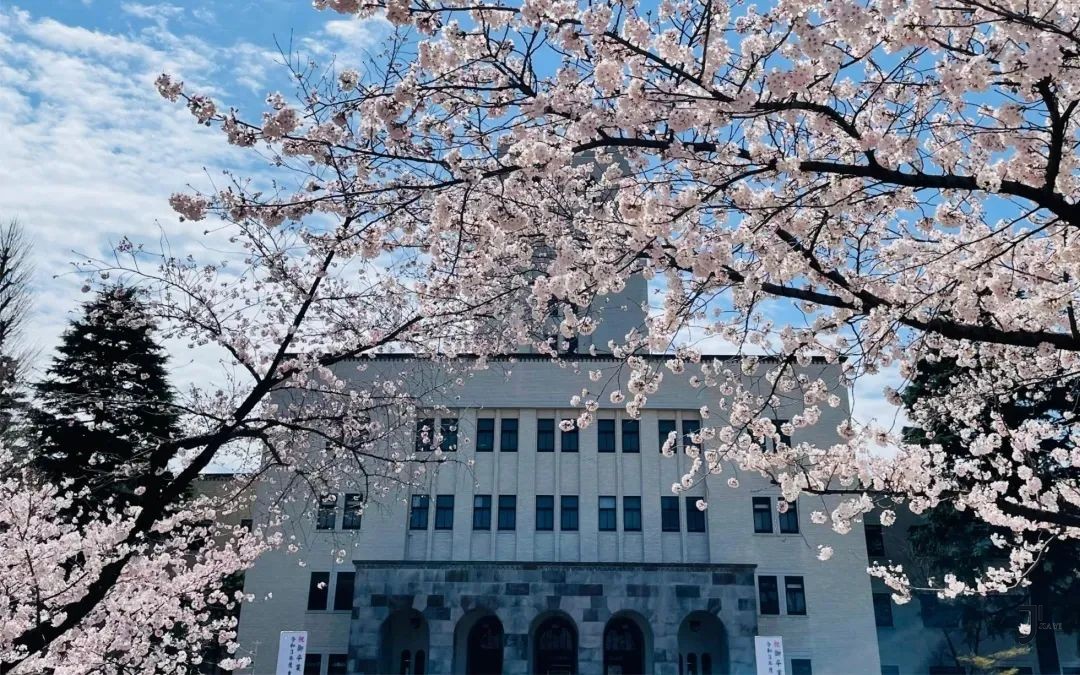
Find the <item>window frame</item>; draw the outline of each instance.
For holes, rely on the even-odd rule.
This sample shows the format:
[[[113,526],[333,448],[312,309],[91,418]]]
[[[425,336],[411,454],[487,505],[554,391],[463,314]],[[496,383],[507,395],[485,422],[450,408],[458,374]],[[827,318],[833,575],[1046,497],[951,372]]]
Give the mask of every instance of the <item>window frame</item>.
[[[342,530],[357,530],[361,529],[362,523],[362,510],[365,496],[361,493],[346,493],[344,496],[344,502],[342,522]]]
[[[707,531],[707,518],[705,512],[697,508],[696,503],[702,497],[694,496],[685,497],[686,507],[686,531],[694,533],[703,533]]]
[[[617,443],[616,420],[613,418],[596,419],[597,437],[597,452],[606,454],[615,453],[617,449]]]
[[[895,626],[892,608],[892,602],[890,593],[884,592],[873,592],[872,597],[875,619],[875,626],[879,628],[891,628]]]
[[[642,532],[642,509],[640,496],[623,496],[623,532]]]
[[[678,424],[676,419],[661,418],[657,420],[657,427],[659,439],[658,446],[659,453],[663,453],[663,447],[671,432],[676,432],[675,443],[675,449],[679,446]],[[666,427],[670,424],[670,428]]]
[[[797,502],[787,502],[788,506],[786,512],[781,512],[777,509],[778,530],[779,534],[800,534],[800,529],[799,516]]]
[[[556,427],[554,418],[537,418],[537,432],[536,451],[545,453],[555,452],[555,433]]]
[[[621,442],[621,451],[624,453],[629,453],[640,454],[640,420],[636,419],[622,419],[620,424]],[[628,439],[633,439],[632,443]]]
[[[473,525],[472,529],[475,531],[491,531],[492,497],[489,493],[485,495],[474,495],[473,518]],[[478,519],[482,516],[482,524],[478,524]]]
[[[872,558],[877,557],[885,557],[884,526],[876,523],[864,523],[864,535],[866,543],[866,549],[868,557]]]
[[[307,611],[326,611],[329,606],[330,582],[330,571],[312,571],[309,576],[309,585],[307,603]],[[318,588],[319,583],[323,583],[323,588]]]
[[[773,522],[772,513],[773,509],[771,497],[752,496],[753,522],[753,530],[755,534],[772,534],[775,532]],[[767,529],[762,528],[767,524]]]
[[[348,675],[348,654],[335,653],[337,654],[329,654],[327,662],[327,675]],[[338,663],[337,670],[335,670],[335,661]]]
[[[333,606],[333,611],[351,611],[353,607],[353,597],[355,593],[355,572],[341,571],[336,573],[335,578]],[[342,591],[343,585],[348,587],[350,591],[344,601],[347,606],[340,606],[342,599]]]
[[[784,584],[785,613],[790,616],[803,616],[807,615],[807,607],[805,583],[805,578],[801,575],[784,575]],[[795,606],[795,611],[791,608]]]
[[[494,417],[477,417],[476,452],[494,452],[495,446],[495,435],[496,421]],[[490,422],[490,428],[488,428]]]
[[[430,495],[426,494],[415,494],[410,497],[409,528],[410,531],[422,531],[427,530],[429,525],[430,499]]]
[[[758,613],[762,616],[781,616],[779,584],[777,575],[760,575],[757,577],[758,595]],[[771,588],[766,588],[766,586],[771,586]]]
[[[497,525],[498,531],[516,531],[516,495],[499,495],[498,500],[498,504]],[[504,513],[509,517],[504,520]]]
[[[535,525],[535,530],[545,532],[554,531],[555,523],[555,504],[554,495],[536,495]]]
[[[699,433],[702,425],[700,419],[695,419],[683,418],[681,425],[681,436],[683,447],[694,447],[700,449],[702,445],[692,442],[693,433]]]
[[[415,439],[415,452],[430,452],[434,449],[433,442],[435,431],[435,418],[431,417],[429,418],[419,418],[416,420]],[[423,434],[426,426],[428,435],[425,441]]]
[[[315,529],[318,531],[331,531],[336,529],[337,517],[337,513],[338,495],[336,494],[325,495],[320,498],[317,508]]]
[[[560,495],[560,531],[578,532],[580,527],[580,500],[578,495]],[[572,525],[568,523],[571,515],[573,520]]]
[[[518,452],[519,446],[520,424],[518,418],[503,417],[500,421],[500,435],[499,452]]]
[[[661,496],[661,532],[680,532],[682,528],[681,524],[680,501],[677,496]],[[670,522],[672,512],[674,515],[674,528]],[[671,507],[672,503],[674,506],[673,510]]]
[[[453,529],[455,495],[452,494],[448,495],[445,494],[441,495],[436,495],[435,508],[434,529],[438,531],[447,531]],[[447,523],[446,517],[449,517],[449,522]]]
[[[441,418],[439,421],[439,430],[440,438],[439,449],[443,452],[456,452],[459,446],[459,429],[460,427],[459,418]]]
[[[569,431],[560,429],[560,452],[576,453],[580,453],[580,431],[576,425]]]
[[[612,532],[617,531],[618,508],[617,497],[613,495],[600,495],[598,498],[598,531],[603,532]]]

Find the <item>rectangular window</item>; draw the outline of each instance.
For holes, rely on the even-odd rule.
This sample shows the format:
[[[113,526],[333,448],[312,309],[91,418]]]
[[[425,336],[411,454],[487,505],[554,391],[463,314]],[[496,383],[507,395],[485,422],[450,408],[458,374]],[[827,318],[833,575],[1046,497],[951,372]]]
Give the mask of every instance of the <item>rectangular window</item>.
[[[563,531],[578,531],[579,527],[579,500],[578,496],[564,496],[561,497],[560,506],[560,529]]]
[[[806,615],[806,603],[804,585],[802,576],[785,576],[785,595],[788,615]]]
[[[436,500],[435,523],[434,528],[437,530],[450,530],[453,528],[454,512],[454,495],[437,495]]]
[[[885,549],[883,535],[883,527],[879,524],[865,523],[865,530],[867,554],[872,557],[880,557],[885,556]]]
[[[305,653],[304,667],[303,671],[304,675],[321,675],[321,654]]]
[[[329,572],[313,572],[310,574],[309,587],[309,593],[307,607],[308,611],[317,611],[326,610],[328,601],[330,574]]]
[[[411,506],[409,524],[410,530],[426,530],[428,526],[429,510],[429,505],[430,499],[428,495],[413,495],[411,499]]]
[[[881,627],[893,627],[894,624],[893,619],[891,598],[889,593],[873,593],[873,603],[876,626]]]
[[[776,576],[758,576],[759,603],[759,610],[761,615],[779,615],[779,596]]]
[[[563,429],[561,432],[561,452],[579,452],[579,436],[577,427],[575,426],[568,431]]]
[[[498,530],[516,530],[516,496],[510,495],[500,495],[498,502]]]
[[[625,419],[621,421],[622,441],[622,451],[625,453],[640,453],[640,425],[639,420],[633,419]]]
[[[245,518],[240,520],[240,528],[249,532],[253,531],[253,519],[249,518]]]
[[[698,446],[699,444],[694,443],[692,436],[700,431],[701,425],[700,420],[684,419],[682,423],[683,447]]]
[[[676,431],[676,421],[673,419],[660,419],[658,422],[659,449],[662,453],[664,445],[672,433]]]
[[[779,528],[780,533],[785,533],[790,534],[799,532],[799,522],[797,506],[796,502],[787,502],[787,510],[778,514]]]
[[[440,449],[444,452],[453,452],[457,450],[458,444],[458,419],[454,418],[443,418],[440,422]]]
[[[337,511],[337,494],[332,495],[327,495],[321,498],[318,508],[316,523],[316,530],[331,530],[335,528]]]
[[[599,531],[614,531],[617,529],[616,496],[599,496]]]
[[[791,436],[783,432],[784,425],[788,424],[790,420],[784,419],[777,419],[773,421],[779,437],[779,442],[784,445],[790,447],[792,440]]]
[[[667,532],[676,532],[680,531],[680,523],[679,502],[678,497],[672,496],[661,496],[661,509],[662,531]]]
[[[767,497],[752,497],[753,511],[754,533],[773,533],[773,528],[771,498]]]
[[[363,495],[356,493],[349,493],[345,495],[343,522],[342,520],[342,529],[347,530],[355,530],[360,529],[362,517],[363,499]]]
[[[555,420],[552,418],[541,418],[537,420],[537,452],[554,452],[555,448]]]
[[[329,657],[327,675],[347,675],[348,671],[348,659],[347,654],[331,654]]]
[[[704,512],[696,507],[700,497],[686,497],[686,523],[688,532],[706,532],[706,517]]]
[[[505,418],[501,420],[500,446],[500,450],[504,452],[518,452],[518,419],[514,418]]]
[[[899,666],[891,665],[881,665],[881,675],[900,675]]]
[[[641,518],[641,498],[637,496],[628,496],[623,498],[624,512],[624,531],[641,531],[642,527]]]
[[[614,453],[616,449],[615,419],[601,419],[597,421],[597,444],[598,452],[605,453]]]
[[[791,675],[813,675],[812,672],[811,660],[803,658],[793,658],[791,661]]]
[[[491,507],[492,503],[490,495],[475,495],[474,500],[473,530],[490,530],[491,526]]]
[[[477,427],[476,452],[493,452],[494,448],[494,442],[495,418],[477,418]]]
[[[550,531],[554,530],[554,497],[550,495],[538,495],[536,498],[536,524],[535,529],[538,531]]]
[[[434,431],[434,418],[419,418],[416,423],[416,443],[415,448],[417,452],[427,452],[431,450],[432,446]]]
[[[334,596],[334,610],[343,611],[352,609],[355,583],[355,572],[337,572]]]

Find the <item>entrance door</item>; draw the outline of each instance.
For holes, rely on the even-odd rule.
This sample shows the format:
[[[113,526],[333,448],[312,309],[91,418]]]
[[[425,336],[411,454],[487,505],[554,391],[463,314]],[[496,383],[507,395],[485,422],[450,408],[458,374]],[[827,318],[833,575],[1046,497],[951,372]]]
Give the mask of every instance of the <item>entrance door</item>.
[[[469,632],[467,646],[467,674],[472,675],[501,675],[503,664],[503,631],[502,624],[496,616],[487,616],[478,620]]]
[[[645,669],[644,660],[644,636],[638,624],[627,617],[616,617],[608,622],[604,634],[604,675],[642,675]]]
[[[577,638],[576,631],[572,623],[564,617],[552,617],[543,621],[536,630],[534,645],[534,675],[577,675]]]

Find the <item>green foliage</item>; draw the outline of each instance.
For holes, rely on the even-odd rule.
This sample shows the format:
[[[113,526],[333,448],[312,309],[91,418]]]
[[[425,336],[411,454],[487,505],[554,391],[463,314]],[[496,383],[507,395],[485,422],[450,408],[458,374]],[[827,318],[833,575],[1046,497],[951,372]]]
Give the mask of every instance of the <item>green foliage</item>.
[[[37,439],[36,467],[55,481],[71,480],[76,487],[89,486],[95,494],[96,500],[125,495],[132,478],[149,469],[149,455],[161,441],[171,438],[177,430],[178,419],[173,392],[167,380],[165,352],[153,337],[153,325],[133,289],[116,286],[103,291],[83,307],[82,315],[66,331],[45,379],[35,386],[38,404],[33,420]]]

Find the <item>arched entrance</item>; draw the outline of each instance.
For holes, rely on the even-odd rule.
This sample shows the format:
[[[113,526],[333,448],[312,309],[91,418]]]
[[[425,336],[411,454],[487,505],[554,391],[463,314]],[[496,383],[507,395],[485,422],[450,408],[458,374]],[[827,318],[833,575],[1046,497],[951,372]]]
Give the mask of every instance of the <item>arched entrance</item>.
[[[542,618],[536,623],[532,633],[533,675],[577,675],[577,655],[578,639],[576,627],[571,619],[563,614],[552,614]]]
[[[679,652],[679,675],[725,675],[729,674],[727,636],[723,623],[714,615],[704,611],[696,611],[689,614],[681,623],[678,634]]]
[[[639,621],[627,614],[616,614],[606,624],[603,637],[603,671],[605,675],[642,675],[647,672],[646,655],[648,649],[646,634]]]
[[[389,674],[406,675],[423,675],[427,672],[429,647],[429,630],[426,620],[420,612],[414,609],[395,611],[383,621],[380,631],[380,672]]]
[[[501,675],[503,666],[503,649],[504,643],[502,622],[494,615],[490,614],[477,620],[469,631],[466,643],[466,672],[470,675]]]

